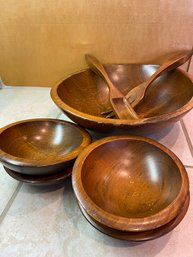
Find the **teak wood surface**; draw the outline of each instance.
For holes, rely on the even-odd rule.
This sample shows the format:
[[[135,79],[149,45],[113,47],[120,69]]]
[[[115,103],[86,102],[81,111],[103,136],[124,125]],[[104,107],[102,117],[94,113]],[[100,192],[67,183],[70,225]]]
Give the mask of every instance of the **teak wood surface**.
[[[89,54],[86,54],[85,58],[90,69],[100,76],[106,83],[109,89],[109,101],[112,107],[117,118],[122,119],[137,119],[139,118],[137,114],[132,107],[120,90],[113,84],[108,75],[105,69],[98,59],[96,57]]]
[[[99,77],[88,69],[73,74],[56,83],[51,90],[51,96],[54,101],[61,110],[74,121],[81,126],[100,132],[110,132],[117,129],[136,134],[145,135],[165,128],[178,120],[190,110],[193,108],[193,80],[191,75],[179,69],[169,72],[159,77],[150,85],[144,98],[135,110],[140,118],[136,120],[110,119],[105,118],[101,113],[110,108],[109,99],[109,92],[106,83]],[[125,95],[134,87],[147,80],[157,70],[159,66],[155,65],[120,64],[118,64],[104,66],[110,78],[117,88]]]
[[[118,136],[114,137],[108,137],[97,141],[88,146],[79,156],[75,162],[72,175],[73,188],[78,201],[89,215],[100,223],[111,228],[123,231],[133,231],[137,232],[151,230],[162,226],[169,222],[179,214],[189,192],[189,183],[186,171],[180,160],[166,147],[151,139],[133,136]]]
[[[165,61],[161,64],[157,70],[148,80],[137,86],[129,92],[126,96],[127,100],[130,102],[133,107],[140,103],[143,99],[145,96],[147,90],[151,83],[157,78],[164,73],[175,69],[183,64],[188,61],[191,57],[193,53],[192,49],[191,51],[182,51],[176,54],[171,56]]]
[[[72,171],[72,167],[67,168],[63,169],[63,171],[52,174],[47,175],[32,175],[20,173],[16,172],[11,170],[6,167],[4,167],[5,171],[14,179],[27,184],[38,186],[43,186],[58,185],[62,184],[69,176],[71,176]]]
[[[65,121],[56,119],[42,118],[25,120],[24,120],[7,125],[0,130],[0,160],[4,166],[11,170],[27,175],[48,175],[63,171],[68,167],[72,165],[74,161],[79,154],[91,141],[90,135],[83,129],[72,123]]]
[[[162,236],[168,233],[174,229],[182,220],[186,214],[187,211],[189,206],[190,199],[190,195],[188,193],[188,195],[184,203],[183,205],[182,203],[181,209],[179,213],[176,217],[166,224],[158,228],[152,230],[136,232],[130,231],[123,231],[114,229],[106,226],[93,219],[84,209],[81,205],[82,204],[78,203],[81,211],[84,216],[92,226],[99,230],[99,231],[112,237],[117,238],[122,240],[133,241],[145,241],[154,239]]]

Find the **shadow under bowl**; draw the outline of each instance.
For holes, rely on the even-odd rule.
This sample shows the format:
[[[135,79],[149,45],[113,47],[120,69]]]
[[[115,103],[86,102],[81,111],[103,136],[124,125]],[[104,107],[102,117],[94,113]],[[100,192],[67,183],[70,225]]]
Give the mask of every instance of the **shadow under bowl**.
[[[4,166],[13,171],[24,174],[31,175],[44,175],[53,174],[62,171],[73,164],[74,161],[80,153],[91,141],[90,135],[86,131],[71,123],[55,119],[33,119],[16,122],[4,127],[0,131],[0,160]]]
[[[157,228],[169,222],[177,215],[189,192],[189,180],[185,168],[179,159],[168,149],[164,146],[151,139],[134,136],[117,136],[106,138],[99,140],[87,147],[78,158],[75,163],[73,168],[72,179],[74,191],[77,198],[80,203],[89,215],[102,224],[111,228],[126,231],[145,231]]]
[[[53,86],[51,90],[51,97],[58,107],[71,119],[78,124],[97,132],[125,131],[131,134],[140,135],[144,135],[158,131],[164,127],[169,126],[181,118],[186,113],[193,108],[193,80],[189,74],[179,69],[168,72],[158,78],[151,84],[146,93],[145,97],[141,103],[135,107],[135,110],[141,118],[138,120],[107,119],[101,113],[110,108],[109,97],[109,91],[105,82],[91,71],[88,69],[73,74],[60,81]],[[117,88],[125,95],[134,87],[145,81],[158,69],[159,65],[133,64],[113,64],[104,66],[110,78]]]

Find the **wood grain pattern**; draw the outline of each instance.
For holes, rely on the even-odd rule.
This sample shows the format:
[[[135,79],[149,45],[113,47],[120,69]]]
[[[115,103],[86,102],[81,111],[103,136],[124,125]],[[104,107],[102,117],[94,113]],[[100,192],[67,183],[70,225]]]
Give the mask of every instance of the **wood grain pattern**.
[[[74,124],[68,122],[55,119],[48,119],[35,119],[20,121],[6,126],[0,130],[0,160],[4,166],[14,171],[28,175],[48,175],[59,172],[72,165],[78,155],[91,141],[89,134],[85,131]]]
[[[151,83],[157,78],[164,73],[175,69],[188,61],[191,57],[193,53],[193,51],[189,50],[191,51],[183,51],[171,56],[162,64],[161,64],[157,70],[148,80],[132,89],[126,96],[126,97],[132,105],[133,106],[135,106],[141,102],[145,96],[147,90]]]
[[[80,204],[79,202],[79,205],[80,209],[84,216],[89,222],[90,224],[103,233],[115,238],[122,239],[120,240],[135,241],[145,241],[154,239],[162,236],[170,232],[171,231],[181,222],[185,215],[188,209],[190,200],[190,196],[189,193],[184,203],[181,207],[181,209],[178,215],[172,220],[168,223],[158,228],[152,230],[136,232],[127,232],[114,229],[107,227],[95,220],[90,216],[88,214]]]
[[[0,74],[5,84],[20,85],[27,85],[48,86],[52,85],[59,79],[68,74],[85,67],[84,54],[89,52],[94,54],[100,58],[103,63],[162,63],[166,55],[171,52],[179,50],[191,49],[193,42],[193,35],[192,31],[193,21],[193,2],[189,0],[185,2],[180,2],[176,5],[176,1],[158,1],[148,0],[143,2],[139,0],[135,1],[99,0],[91,2],[87,0],[74,0],[70,1],[60,0],[54,1],[48,0],[34,1],[22,0],[15,1],[11,0],[0,0],[1,11],[0,20],[0,32],[1,36],[0,45],[0,57],[1,61],[0,70]]]
[[[52,98],[59,108],[78,124],[84,127],[101,132],[108,132],[117,129],[131,133],[143,135],[152,133],[170,125],[181,118],[187,112],[193,108],[193,80],[190,75],[179,70],[172,71],[160,77],[153,82],[148,89],[145,97],[135,109],[140,118],[140,119],[131,121],[127,120],[113,119],[106,119],[101,113],[109,108],[109,95],[108,88],[103,80],[88,69],[71,75],[55,84],[51,91]],[[120,91],[125,95],[135,86],[145,81],[157,70],[158,66],[152,65],[110,65],[105,67],[111,80]]]
[[[137,119],[139,118],[137,114],[134,110],[121,91],[113,84],[108,75],[104,67],[97,58],[91,55],[86,54],[86,58],[87,64],[88,64],[90,69],[102,78],[106,83],[109,89],[109,102],[114,112],[119,119]]]
[[[77,159],[73,168],[72,178],[73,186],[77,199],[88,214],[100,223],[111,228],[123,231],[145,231],[154,229],[162,226],[174,219],[180,211],[181,207],[184,203],[189,192],[189,183],[187,174],[185,169],[181,162],[172,152],[162,145],[150,139],[140,137],[124,136],[106,138],[99,140],[87,147]]]

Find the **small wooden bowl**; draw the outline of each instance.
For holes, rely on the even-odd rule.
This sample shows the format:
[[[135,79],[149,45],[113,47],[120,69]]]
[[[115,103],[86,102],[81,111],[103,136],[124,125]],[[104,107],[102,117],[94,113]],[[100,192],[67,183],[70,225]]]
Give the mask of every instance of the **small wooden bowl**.
[[[141,119],[137,120],[131,120],[109,119],[105,118],[101,113],[110,107],[109,100],[109,93],[108,88],[104,81],[88,69],[73,74],[60,81],[54,85],[51,91],[51,96],[53,100],[60,109],[75,122],[82,126],[98,132],[108,132],[114,130],[119,130],[128,131],[133,134],[144,135],[158,131],[170,125],[180,119],[186,113],[193,108],[193,80],[189,74],[179,69],[169,72],[161,76],[152,83],[148,89],[144,99],[135,109]],[[108,74],[112,81],[125,96],[130,89],[145,81],[156,71],[159,65],[119,64],[105,66]]]
[[[154,229],[162,226],[169,222],[177,216],[189,192],[189,183],[186,171],[182,163],[172,152],[162,145],[153,140],[145,138],[133,136],[116,136],[102,139],[97,141],[86,148],[77,159],[73,168],[72,178],[74,191],[79,202],[85,210],[93,219],[106,226],[115,229],[123,231],[145,231]]]
[[[80,153],[91,141],[90,135],[85,131],[74,124],[60,120],[44,118],[42,119],[33,119],[16,122],[5,127],[0,130],[0,160],[4,166],[15,172],[30,175],[46,175],[59,172],[72,165],[75,159]]]

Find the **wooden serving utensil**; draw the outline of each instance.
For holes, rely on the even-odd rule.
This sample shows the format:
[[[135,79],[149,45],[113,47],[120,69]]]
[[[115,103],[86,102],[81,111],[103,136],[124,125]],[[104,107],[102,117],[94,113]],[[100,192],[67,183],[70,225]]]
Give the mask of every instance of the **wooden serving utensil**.
[[[91,69],[93,71],[98,75],[104,79],[108,86],[109,90],[109,100],[111,104],[113,110],[118,119],[139,119],[139,117],[130,104],[127,100],[125,96],[119,91],[111,81],[108,76],[103,66],[97,58],[91,55],[87,54],[86,53],[85,58],[87,63]]]
[[[170,71],[180,66],[186,62],[192,56],[193,52],[192,50],[190,51],[183,51],[172,56],[162,64],[152,76],[146,81],[135,87],[131,90],[130,90],[126,96],[127,99],[132,106],[133,107],[134,107],[141,102],[141,101],[145,96],[147,90],[151,83],[163,73],[166,72]]]
[[[164,73],[172,70],[175,69],[183,64],[188,61],[188,59],[192,56],[193,52],[192,50],[188,51],[182,51],[172,56],[161,65],[160,66],[154,74],[146,81],[137,86],[132,89],[127,93],[126,98],[130,104],[133,108],[138,104],[140,103],[143,98],[144,98],[148,88],[154,80]],[[112,110],[108,110],[102,113],[107,115],[107,117],[111,117],[115,114],[112,113]]]

